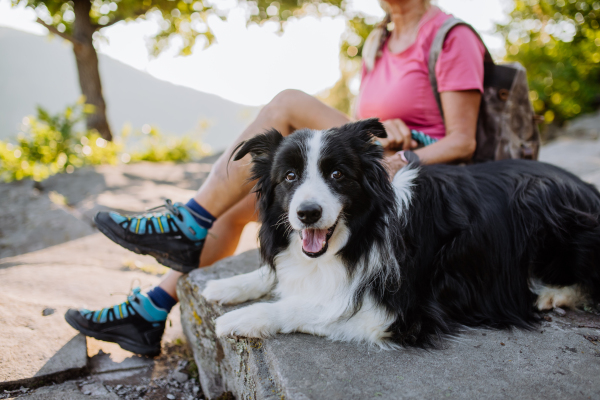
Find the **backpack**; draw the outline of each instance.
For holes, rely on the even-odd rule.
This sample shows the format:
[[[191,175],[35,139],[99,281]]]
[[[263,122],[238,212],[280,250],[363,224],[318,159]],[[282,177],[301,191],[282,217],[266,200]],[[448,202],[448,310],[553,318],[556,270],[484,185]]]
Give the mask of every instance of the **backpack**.
[[[484,63],[484,87],[477,125],[476,139],[477,145],[471,162],[481,162],[506,159],[528,159],[537,160],[540,146],[540,134],[535,119],[535,115],[529,97],[529,91],[525,68],[519,63],[496,65],[486,47]],[[446,37],[450,30],[459,24],[469,27],[482,40],[472,26],[452,16],[441,25],[433,41],[430,52],[428,65],[430,82],[441,114],[443,119],[443,112],[435,72],[435,67]]]

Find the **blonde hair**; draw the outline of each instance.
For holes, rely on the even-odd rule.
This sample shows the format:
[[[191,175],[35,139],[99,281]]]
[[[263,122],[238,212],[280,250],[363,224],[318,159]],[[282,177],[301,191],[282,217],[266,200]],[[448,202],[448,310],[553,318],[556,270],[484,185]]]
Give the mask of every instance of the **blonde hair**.
[[[388,4],[384,1],[380,0],[380,4],[386,13],[384,19],[374,28],[365,41],[362,52],[362,58],[368,72],[374,68],[377,58],[381,57],[383,45],[391,33],[388,29],[390,23],[392,22],[390,10]],[[431,0],[423,0],[425,8],[428,9],[431,4]]]

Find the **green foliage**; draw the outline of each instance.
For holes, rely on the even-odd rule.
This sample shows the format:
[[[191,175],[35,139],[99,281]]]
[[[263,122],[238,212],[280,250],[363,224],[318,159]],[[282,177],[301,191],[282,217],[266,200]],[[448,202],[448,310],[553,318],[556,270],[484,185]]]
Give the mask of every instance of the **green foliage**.
[[[24,118],[23,131],[18,134],[14,143],[7,141],[0,141],[0,181],[10,181],[31,178],[37,181],[41,181],[54,174],[61,172],[72,172],[77,168],[87,165],[111,163],[116,163],[119,145],[102,139],[96,131],[77,132],[77,126],[84,116],[84,111],[88,111],[81,100],[76,104],[68,107],[64,112],[53,116],[41,107],[37,107],[37,117]]]
[[[229,10],[224,2],[215,1],[181,0],[91,0],[89,19],[95,31],[123,20],[128,21],[153,15],[161,15],[160,30],[152,42],[152,52],[156,55],[168,46],[170,37],[177,35],[183,39],[182,55],[189,55],[198,38],[204,38],[205,45],[213,44],[214,38],[206,19],[212,14],[224,19]],[[247,1],[241,0],[234,5],[241,5],[247,9],[249,15],[248,22],[272,21],[282,23],[291,17],[307,14],[319,14],[336,15],[341,12],[342,0],[286,0],[272,1],[266,0]],[[72,1],[50,0],[11,0],[14,7],[21,2],[38,11],[40,15],[49,14],[44,23],[67,35],[72,35],[75,16]]]
[[[160,162],[168,161],[179,162],[187,162],[201,158],[210,154],[210,147],[190,135],[186,135],[179,137],[162,135],[156,127],[151,127],[147,134],[138,132],[132,136],[137,139],[136,144],[127,146],[127,157],[133,162],[141,161]],[[123,137],[126,141],[132,138],[127,128],[123,133]]]
[[[8,182],[28,178],[38,181],[42,181],[52,175],[63,172],[72,173],[75,169],[90,165],[115,164],[119,162],[151,161],[158,162],[168,161],[185,162],[210,154],[210,148],[189,136],[172,137],[161,134],[155,127],[146,135],[138,132],[134,136],[124,131],[123,138],[110,142],[105,140],[94,130],[85,130],[80,122],[84,119],[86,113],[91,111],[82,98],[75,105],[67,107],[63,112],[52,115],[41,107],[37,107],[37,115],[24,118],[22,130],[13,141],[0,141],[0,181]]]
[[[330,0],[326,1],[320,0],[280,0],[276,1],[268,0],[256,0],[254,1],[241,1],[239,2],[247,7],[250,15],[249,22],[255,22],[260,23],[266,20],[277,22],[283,22],[292,17],[299,17],[305,15],[327,15],[334,16],[340,14],[344,4],[343,0]]]
[[[345,58],[360,60],[361,58],[362,50],[366,39],[370,33],[379,21],[372,17],[367,17],[360,15],[356,15],[348,20],[348,28],[344,35],[341,47],[341,55]]]
[[[160,23],[161,31],[156,35],[152,48],[153,52],[157,54],[165,48],[171,35],[178,34],[183,40],[182,54],[189,54],[198,37],[205,37],[207,46],[215,40],[206,23],[207,15],[215,12],[214,8],[206,2],[197,1],[149,0],[91,0],[91,9],[89,15],[89,21],[95,31],[123,20],[129,21],[152,14],[160,15],[162,19]],[[55,27],[58,31],[67,35],[72,35],[75,21],[75,14],[72,1],[50,0],[11,0],[13,6],[22,3],[38,11],[40,15],[50,14],[42,21],[46,24]]]
[[[497,27],[506,39],[507,60],[518,61],[527,68],[531,90],[530,95],[537,113],[544,114],[546,121],[561,123],[582,113],[593,112],[598,105],[600,87],[600,0],[516,0],[509,24]]]
[[[350,82],[359,76],[361,69],[361,57],[364,44],[366,39],[373,29],[380,21],[374,17],[358,14],[354,15],[348,15],[347,28],[342,38],[342,43],[340,49],[341,61],[340,59],[341,78],[332,88],[319,96],[320,99],[331,106],[349,115],[352,115],[352,106],[354,102],[354,95],[350,90]]]

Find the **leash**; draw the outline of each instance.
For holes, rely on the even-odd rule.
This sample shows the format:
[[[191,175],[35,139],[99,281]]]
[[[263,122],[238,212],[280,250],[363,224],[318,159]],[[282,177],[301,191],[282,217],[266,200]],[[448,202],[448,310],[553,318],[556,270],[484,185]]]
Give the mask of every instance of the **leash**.
[[[434,143],[438,141],[438,139],[436,139],[420,131],[414,130],[415,129],[411,130],[411,135],[412,139],[416,141],[418,143],[424,146],[427,146]],[[374,143],[381,146],[381,143],[377,140],[375,140]]]
[[[438,141],[438,139],[436,139],[420,131],[415,130],[411,130],[411,135],[413,140],[424,146],[427,146],[434,143]]]

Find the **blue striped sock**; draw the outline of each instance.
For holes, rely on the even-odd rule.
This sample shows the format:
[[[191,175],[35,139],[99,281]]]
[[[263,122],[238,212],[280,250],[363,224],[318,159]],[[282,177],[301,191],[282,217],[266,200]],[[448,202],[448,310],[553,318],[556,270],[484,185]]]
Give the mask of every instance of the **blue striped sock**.
[[[210,221],[203,219],[195,217],[197,216],[192,215],[198,224],[206,229],[210,229],[216,219],[213,215],[209,213],[206,209],[199,204],[192,198],[186,204],[186,206],[196,213]]]
[[[170,312],[173,307],[177,304],[177,301],[164,290],[158,286],[156,286],[146,293],[147,297],[151,299],[153,304],[158,307]]]

